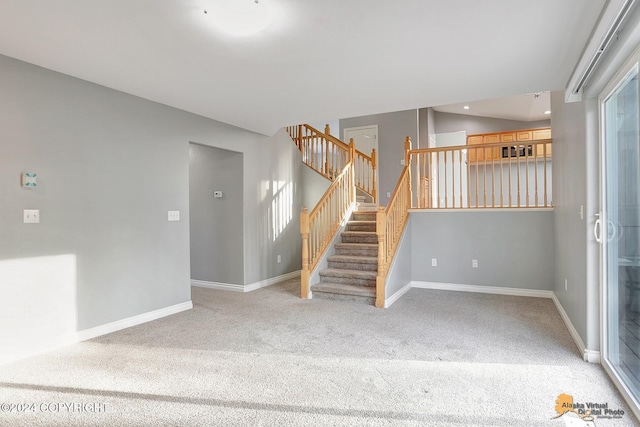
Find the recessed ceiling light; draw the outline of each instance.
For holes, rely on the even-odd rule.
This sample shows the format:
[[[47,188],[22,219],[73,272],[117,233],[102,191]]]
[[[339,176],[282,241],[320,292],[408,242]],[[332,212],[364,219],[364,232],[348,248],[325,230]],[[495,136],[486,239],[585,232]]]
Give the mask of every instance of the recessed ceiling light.
[[[225,33],[236,36],[246,36],[254,34],[266,28],[271,22],[272,16],[269,8],[264,1],[248,0],[216,0],[210,2],[209,7],[204,10],[205,15],[212,20],[214,26]]]
[[[469,110],[470,109],[469,105],[465,105],[463,108],[466,110]]]
[[[551,113],[551,111],[549,110],[547,110],[543,113],[546,115],[550,115]]]

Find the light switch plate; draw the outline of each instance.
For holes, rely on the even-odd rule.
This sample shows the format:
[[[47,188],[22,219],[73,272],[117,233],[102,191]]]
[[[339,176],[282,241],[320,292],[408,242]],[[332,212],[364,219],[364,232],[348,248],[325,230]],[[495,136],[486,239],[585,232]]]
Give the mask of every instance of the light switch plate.
[[[23,223],[40,223],[39,210],[26,210],[26,208],[23,212]]]
[[[180,219],[180,211],[168,211],[168,221],[179,221]]]

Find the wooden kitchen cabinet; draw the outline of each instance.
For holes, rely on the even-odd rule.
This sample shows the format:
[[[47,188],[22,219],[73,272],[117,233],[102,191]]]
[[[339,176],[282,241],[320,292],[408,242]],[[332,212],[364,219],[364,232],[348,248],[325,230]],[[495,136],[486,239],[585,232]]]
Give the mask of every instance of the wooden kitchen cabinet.
[[[551,128],[539,128],[537,129],[528,129],[482,134],[469,135],[467,138],[467,145],[477,147],[484,144],[501,143],[513,143],[551,139]],[[484,149],[470,150],[468,160],[470,163],[499,161],[504,158],[509,158],[510,153],[515,152],[524,144],[514,144],[514,147],[492,147]],[[546,144],[546,154],[541,145],[536,147],[535,154],[531,154],[531,146],[529,146],[529,156],[535,155],[536,157],[551,156],[551,143]],[[511,156],[515,157],[518,155],[512,154]]]

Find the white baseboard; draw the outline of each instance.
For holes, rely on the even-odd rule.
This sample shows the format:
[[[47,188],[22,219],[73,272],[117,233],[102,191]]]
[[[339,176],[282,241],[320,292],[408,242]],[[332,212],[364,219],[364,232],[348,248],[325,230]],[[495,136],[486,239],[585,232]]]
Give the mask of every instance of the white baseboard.
[[[601,353],[598,351],[588,350],[579,334],[573,325],[568,315],[561,304],[555,293],[552,294],[552,299],[570,334],[583,357],[583,360],[590,363],[601,363]]]
[[[191,286],[201,287],[205,288],[223,290],[239,292],[244,292],[244,285],[237,284],[233,284],[218,282],[213,282],[198,280],[191,280]]]
[[[300,277],[302,271],[296,271],[294,272],[288,273],[268,279],[247,285],[233,284],[217,282],[213,282],[198,280],[191,280],[191,285],[198,287],[239,292],[248,292],[272,285],[282,281]]]
[[[388,308],[389,307],[399,299],[407,292],[412,288],[412,283],[410,282],[403,287],[399,290],[394,293],[391,297],[385,299],[384,308]]]
[[[76,335],[76,341],[83,341],[131,327],[144,323],[155,320],[184,311],[194,308],[191,300],[186,302],[182,303],[145,313],[109,323],[96,327],[80,331]]]
[[[192,300],[182,303],[145,313],[77,332],[70,332],[58,337],[55,337],[44,344],[39,342],[40,348],[34,349],[0,358],[0,365],[2,365],[46,353],[83,341],[94,338],[154,320],[188,310],[193,308]]]
[[[248,292],[265,287],[269,286],[282,281],[292,279],[301,276],[301,271],[300,270],[285,274],[268,279],[245,286],[244,292]]]
[[[498,287],[474,285],[467,285],[446,283],[411,281],[410,286],[416,288],[441,290],[458,291],[505,295],[530,297],[549,298],[553,298],[553,291],[504,287]]]

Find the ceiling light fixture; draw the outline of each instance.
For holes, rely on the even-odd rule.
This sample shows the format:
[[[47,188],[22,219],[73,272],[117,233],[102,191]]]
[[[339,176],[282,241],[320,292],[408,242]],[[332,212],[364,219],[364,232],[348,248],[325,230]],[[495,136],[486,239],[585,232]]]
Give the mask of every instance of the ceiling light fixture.
[[[466,110],[469,110],[470,108],[470,106],[468,105],[464,105],[464,107],[462,107]]]
[[[551,111],[549,110],[547,110],[543,113],[546,115],[550,115],[551,113]]]
[[[272,17],[269,7],[262,1],[256,0],[211,0],[208,7],[203,11],[212,21],[214,26],[225,33],[236,36],[248,36],[256,33],[264,29],[271,23]]]

